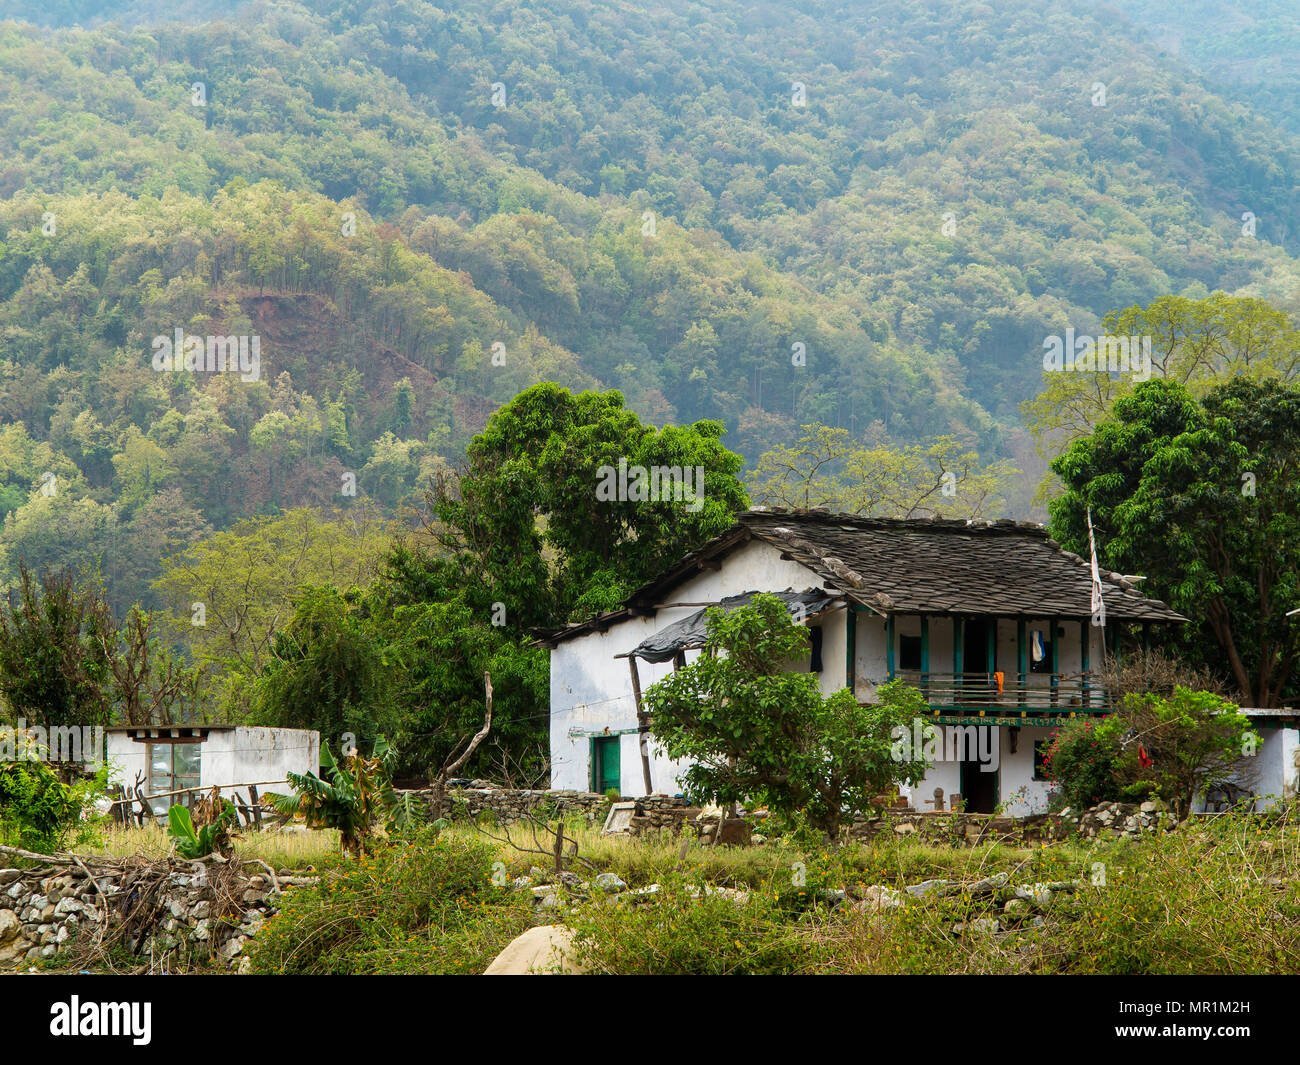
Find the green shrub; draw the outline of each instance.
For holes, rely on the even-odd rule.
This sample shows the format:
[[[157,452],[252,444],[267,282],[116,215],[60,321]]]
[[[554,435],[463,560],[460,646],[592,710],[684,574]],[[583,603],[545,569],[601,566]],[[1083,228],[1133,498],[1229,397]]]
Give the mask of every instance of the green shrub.
[[[229,828],[236,818],[235,806],[226,799],[215,822],[201,826],[196,831],[189,809],[181,805],[173,805],[169,810],[168,831],[178,853],[183,859],[194,860],[206,857],[217,851],[224,855],[230,851],[230,837]]]
[[[675,874],[663,879],[659,892],[634,901],[599,896],[580,906],[577,914],[566,921],[574,932],[574,957],[590,973],[629,975],[658,975],[789,974],[799,972],[805,964],[810,945],[799,938],[784,890],[750,890],[747,901],[711,888]]]
[[[1121,800],[1124,796],[1114,777],[1115,764],[1120,751],[1118,738],[1113,729],[1104,727],[1108,719],[1078,718],[1062,726],[1052,734],[1052,741],[1043,761],[1048,778],[1058,786],[1058,802],[1077,810],[1084,809],[1100,802]]]
[[[32,851],[51,853],[61,848],[70,836],[81,843],[94,836],[93,824],[83,820],[83,814],[104,791],[107,780],[107,769],[102,769],[95,778],[68,785],[63,783],[45,761],[25,761],[0,762],[0,842]]]
[[[411,839],[397,839],[352,863],[326,872],[317,886],[290,890],[280,911],[253,940],[249,951],[253,972],[297,974],[478,974],[512,938],[533,924],[530,896],[493,882],[493,849],[480,841],[426,831]]]

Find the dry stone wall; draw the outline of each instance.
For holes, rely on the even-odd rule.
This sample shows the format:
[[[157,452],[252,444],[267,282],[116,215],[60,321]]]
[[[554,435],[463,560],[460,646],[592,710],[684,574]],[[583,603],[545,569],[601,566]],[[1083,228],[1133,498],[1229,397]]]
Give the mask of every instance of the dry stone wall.
[[[143,960],[158,959],[173,951],[184,951],[187,958],[206,957],[219,967],[239,968],[246,943],[280,907],[275,888],[307,881],[289,874],[273,879],[267,873],[223,878],[217,890],[203,873],[161,870],[142,878],[139,865],[120,869],[0,869],[0,970],[68,953],[78,939],[116,940]]]

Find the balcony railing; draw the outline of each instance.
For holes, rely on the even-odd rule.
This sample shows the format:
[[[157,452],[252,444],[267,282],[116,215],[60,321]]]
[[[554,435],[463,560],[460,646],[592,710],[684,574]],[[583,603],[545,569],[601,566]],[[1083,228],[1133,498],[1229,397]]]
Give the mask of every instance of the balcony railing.
[[[895,670],[895,677],[918,688],[932,709],[1052,711],[1104,712],[1115,708],[1109,693],[1094,673],[1041,673],[1019,674],[921,672],[914,670]]]

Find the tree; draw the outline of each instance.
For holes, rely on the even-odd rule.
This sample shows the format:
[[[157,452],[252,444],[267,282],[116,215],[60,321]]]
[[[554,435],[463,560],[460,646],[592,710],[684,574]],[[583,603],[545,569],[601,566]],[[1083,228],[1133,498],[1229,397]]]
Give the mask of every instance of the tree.
[[[1188,655],[1201,656],[1234,681],[1242,700],[1259,707],[1278,706],[1294,688],[1293,675],[1300,651],[1300,629],[1286,613],[1300,604],[1300,428],[1300,388],[1236,378],[1211,390],[1200,403],[1181,384],[1153,379],[1116,403],[1113,416],[1051,464],[1067,491],[1050,506],[1052,534],[1068,549],[1088,554],[1086,516],[1090,509],[1101,561],[1113,570],[1147,576],[1145,589],[1193,620],[1184,643]]]
[[[1162,296],[1149,304],[1111,312],[1103,320],[1100,332],[1116,337],[1150,337],[1152,378],[1181,384],[1197,397],[1234,376],[1292,381],[1300,374],[1300,331],[1285,314],[1261,299],[1234,297],[1219,291],[1200,301],[1180,296]],[[1092,433],[1117,402],[1141,384],[1140,373],[1111,373],[1101,368],[1094,372],[1044,372],[1044,388],[1036,398],[1022,404],[1022,416],[1041,447],[1063,446]]]
[[[1004,460],[984,466],[975,452],[966,449],[952,436],[939,437],[925,445],[894,447],[885,444],[865,445],[854,441],[848,431],[810,423],[793,445],[779,445],[761,453],[749,482],[754,497],[766,504],[793,508],[826,507],[834,511],[858,515],[908,518],[941,516],[974,518],[987,513],[997,505],[1016,471]]]
[[[157,597],[170,608],[168,621],[175,634],[191,646],[197,664],[213,666],[213,673],[231,684],[229,713],[247,713],[248,683],[262,673],[273,659],[274,636],[294,616],[295,604],[307,587],[328,584],[340,588],[367,587],[379,570],[390,541],[386,523],[372,507],[355,506],[340,514],[302,507],[277,516],[249,519],[200,541],[164,561],[162,575],[151,585]]]
[[[1248,718],[1237,712],[1237,707],[1219,696],[1178,686],[1168,698],[1151,694],[1126,696],[1122,710],[1106,718],[1099,730],[1104,739],[1113,738],[1119,749],[1112,768],[1114,779],[1130,797],[1144,798],[1152,793],[1169,802],[1180,818],[1187,816],[1195,797],[1249,771],[1250,761],[1261,741]]]
[[[495,413],[470,446],[466,468],[458,478],[439,481],[430,504],[443,524],[436,534],[439,545],[462,566],[466,579],[491,589],[492,600],[505,603],[514,631],[563,623],[589,588],[601,587],[608,593],[602,603],[583,602],[583,613],[615,606],[627,593],[694,548],[731,525],[735,511],[745,508],[748,499],[736,475],[743,460],[721,446],[722,424],[713,421],[660,429],[642,424],[617,391],[572,393],[553,384],[541,384],[525,390]],[[691,499],[682,492],[650,499],[633,490],[603,499],[597,489],[620,464],[625,468],[703,470],[703,485],[693,485]]]
[[[814,675],[787,671],[780,665],[808,654],[808,631],[793,621],[780,598],[758,594],[750,605],[727,612],[713,607],[706,613],[708,632],[704,653],[695,661],[650,687],[644,696],[653,734],[671,758],[690,760],[684,787],[693,800],[732,804],[752,797],[785,814],[806,811],[812,824],[836,840],[844,817],[870,808],[872,798],[895,782],[917,783],[925,773],[924,760],[896,760],[890,737],[896,726],[910,731],[914,719],[928,711],[919,692],[895,682],[881,687],[879,704],[862,707],[847,688],[823,698]]]
[[[39,581],[25,565],[20,567],[18,603],[11,601],[0,613],[0,688],[14,716],[24,718],[29,725],[78,727],[110,724],[112,675],[105,643],[113,637],[100,587],[91,582],[79,583],[69,571],[43,571]]]
[[[251,719],[254,723],[280,727],[315,729],[327,737],[352,733],[364,742],[372,742],[392,724],[386,709],[391,703],[391,687],[398,679],[390,675],[381,642],[350,607],[349,601],[330,586],[308,588],[296,605],[291,619],[274,637],[271,659],[257,682]]]
[[[308,828],[331,828],[340,831],[340,845],[345,855],[358,858],[369,849],[370,835],[381,818],[405,808],[397,799],[389,779],[394,751],[382,738],[377,741],[370,757],[363,757],[358,750],[344,751],[342,761],[336,760],[326,743],[321,745],[321,759],[328,781],[310,772],[305,774],[287,773],[287,779],[295,794],[266,793],[278,812],[293,816],[302,814]]]

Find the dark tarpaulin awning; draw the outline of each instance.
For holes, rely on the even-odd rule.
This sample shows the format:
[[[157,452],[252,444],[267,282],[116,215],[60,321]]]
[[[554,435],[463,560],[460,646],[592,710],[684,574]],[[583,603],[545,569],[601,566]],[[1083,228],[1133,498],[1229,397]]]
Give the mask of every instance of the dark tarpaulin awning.
[[[679,651],[703,647],[707,637],[706,612],[710,607],[703,607],[687,617],[667,626],[638,645],[629,655],[654,664],[672,660]],[[842,597],[817,589],[811,589],[801,592],[788,590],[771,593],[784,602],[793,617],[800,620],[819,614]],[[725,598],[715,605],[727,611],[749,604],[760,592],[753,591]]]

